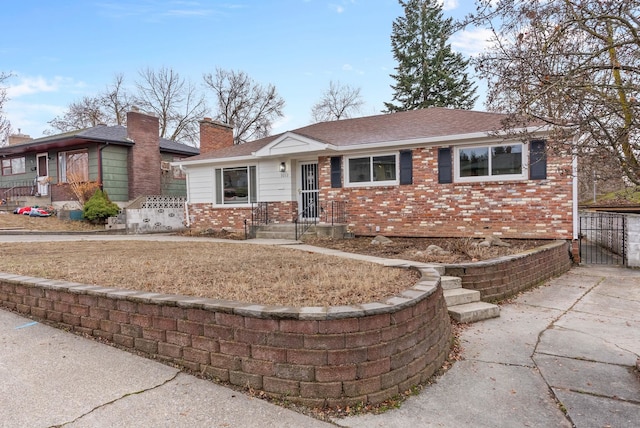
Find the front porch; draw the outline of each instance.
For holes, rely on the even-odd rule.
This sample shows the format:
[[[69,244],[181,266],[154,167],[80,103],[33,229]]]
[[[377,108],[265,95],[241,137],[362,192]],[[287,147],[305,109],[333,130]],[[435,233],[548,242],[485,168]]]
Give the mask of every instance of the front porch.
[[[188,226],[196,230],[226,230],[244,234],[248,238],[292,239],[297,240],[305,234],[312,234],[320,236],[329,236],[339,239],[343,238],[348,232],[348,218],[346,201],[324,201],[318,200],[300,211],[297,201],[265,202],[258,202],[247,205],[218,207],[207,204],[187,203],[186,208]]]
[[[28,180],[13,181],[0,185],[0,210],[5,211],[13,211],[15,208],[23,206],[46,206],[51,205],[51,196],[49,191],[49,183],[42,184],[37,182],[37,180],[32,179]]]
[[[343,239],[347,231],[347,220],[346,203],[342,201],[320,201],[317,197],[308,201],[300,212],[296,203],[295,206],[296,211],[293,216],[282,218],[280,214],[282,210],[276,209],[276,203],[262,202],[252,204],[251,219],[247,233],[248,238],[260,238],[299,239],[306,234],[321,236],[328,236],[339,239]]]

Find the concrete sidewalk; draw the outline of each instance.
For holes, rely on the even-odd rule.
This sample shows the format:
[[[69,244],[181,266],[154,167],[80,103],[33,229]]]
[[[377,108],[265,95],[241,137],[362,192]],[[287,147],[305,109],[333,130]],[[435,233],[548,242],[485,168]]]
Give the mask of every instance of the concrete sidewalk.
[[[330,425],[202,379],[182,373],[178,369],[116,349],[110,346],[47,326],[0,309],[0,427],[2,427],[160,427],[322,427]]]
[[[417,396],[407,400],[400,409],[380,415],[365,415],[336,421],[339,425],[347,427],[456,427],[463,426],[486,427],[572,427],[636,427],[640,427],[640,381],[636,366],[640,351],[640,272],[618,268],[578,267],[543,286],[522,294],[512,302],[502,306],[500,317],[473,324],[464,329],[461,338],[464,360],[456,363],[448,372]]]
[[[462,331],[463,361],[456,362],[450,370],[417,396],[409,398],[400,408],[381,415],[365,415],[334,420],[335,425],[346,427],[572,427],[640,427],[640,382],[636,368],[640,347],[640,272],[616,268],[578,267],[543,286],[525,293],[502,307],[500,317],[468,326]],[[176,369],[97,342],[55,329],[0,309],[0,427],[202,427],[319,427],[331,425],[218,385],[180,372]]]

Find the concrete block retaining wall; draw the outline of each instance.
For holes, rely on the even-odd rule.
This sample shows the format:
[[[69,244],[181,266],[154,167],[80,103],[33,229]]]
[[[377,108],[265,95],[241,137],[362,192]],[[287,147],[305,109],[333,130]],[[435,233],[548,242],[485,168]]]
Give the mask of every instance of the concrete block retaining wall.
[[[352,405],[361,402],[379,403],[428,379],[443,363],[449,351],[452,336],[451,326],[437,271],[426,267],[420,269],[423,277],[414,287],[383,302],[339,307],[272,307],[235,302],[116,289],[0,273],[0,305],[69,330],[105,339],[125,348],[146,354],[240,387],[250,387],[268,394],[312,407]]]
[[[514,255],[478,262],[450,265],[446,265],[446,275],[460,277],[462,281],[462,287],[480,291],[482,301],[495,301],[503,299],[536,285],[548,279],[559,275],[569,270],[572,265],[572,260],[570,255],[571,245],[568,241],[556,241],[546,245]]]

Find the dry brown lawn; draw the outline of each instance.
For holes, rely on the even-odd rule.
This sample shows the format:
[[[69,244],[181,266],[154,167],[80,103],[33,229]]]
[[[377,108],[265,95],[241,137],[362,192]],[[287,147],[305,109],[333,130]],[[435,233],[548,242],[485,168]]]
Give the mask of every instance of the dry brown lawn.
[[[33,217],[8,213],[0,210],[0,231],[5,230],[21,230],[44,231],[83,231],[104,230],[104,225],[96,225],[83,221],[67,221],[61,220],[54,216],[50,217]]]
[[[412,286],[418,279],[417,272],[408,270],[388,268],[375,264],[278,247],[227,243],[214,243],[204,239],[200,242],[90,241],[29,244],[0,244],[0,271],[105,286],[163,293],[242,301],[250,303],[292,306],[323,306],[355,304],[382,300]],[[483,249],[471,247],[469,239],[393,238],[391,245],[371,245],[371,238],[362,237],[348,240],[309,239],[309,244],[386,258],[398,258],[423,262],[457,263],[499,257],[542,245],[544,241],[511,241],[512,246]],[[10,229],[44,231],[87,231],[104,228],[77,221],[62,221],[54,217],[42,218],[0,213],[0,231]],[[451,255],[444,257],[426,256],[424,251],[432,243],[452,251]]]
[[[385,267],[376,264],[317,254],[293,249],[228,243],[202,242],[93,241],[68,242],[0,244],[0,271],[18,274],[135,290],[232,300],[260,304],[295,306],[333,306],[380,301],[414,285],[418,278],[417,271]]]

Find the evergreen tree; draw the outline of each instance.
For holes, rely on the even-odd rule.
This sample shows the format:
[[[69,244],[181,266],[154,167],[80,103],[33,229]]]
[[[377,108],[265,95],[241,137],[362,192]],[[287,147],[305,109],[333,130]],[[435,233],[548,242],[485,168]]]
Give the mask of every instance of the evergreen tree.
[[[465,60],[460,53],[454,53],[448,41],[453,32],[452,18],[444,19],[441,6],[437,0],[399,0],[400,5],[404,8],[405,15],[397,18],[393,23],[391,41],[394,57],[398,62],[396,73],[391,76],[397,83],[390,86],[394,89],[393,101],[385,104],[386,112],[404,111],[430,107],[447,107],[465,109],[472,109],[476,99],[476,88],[467,76],[466,71],[469,60]]]

